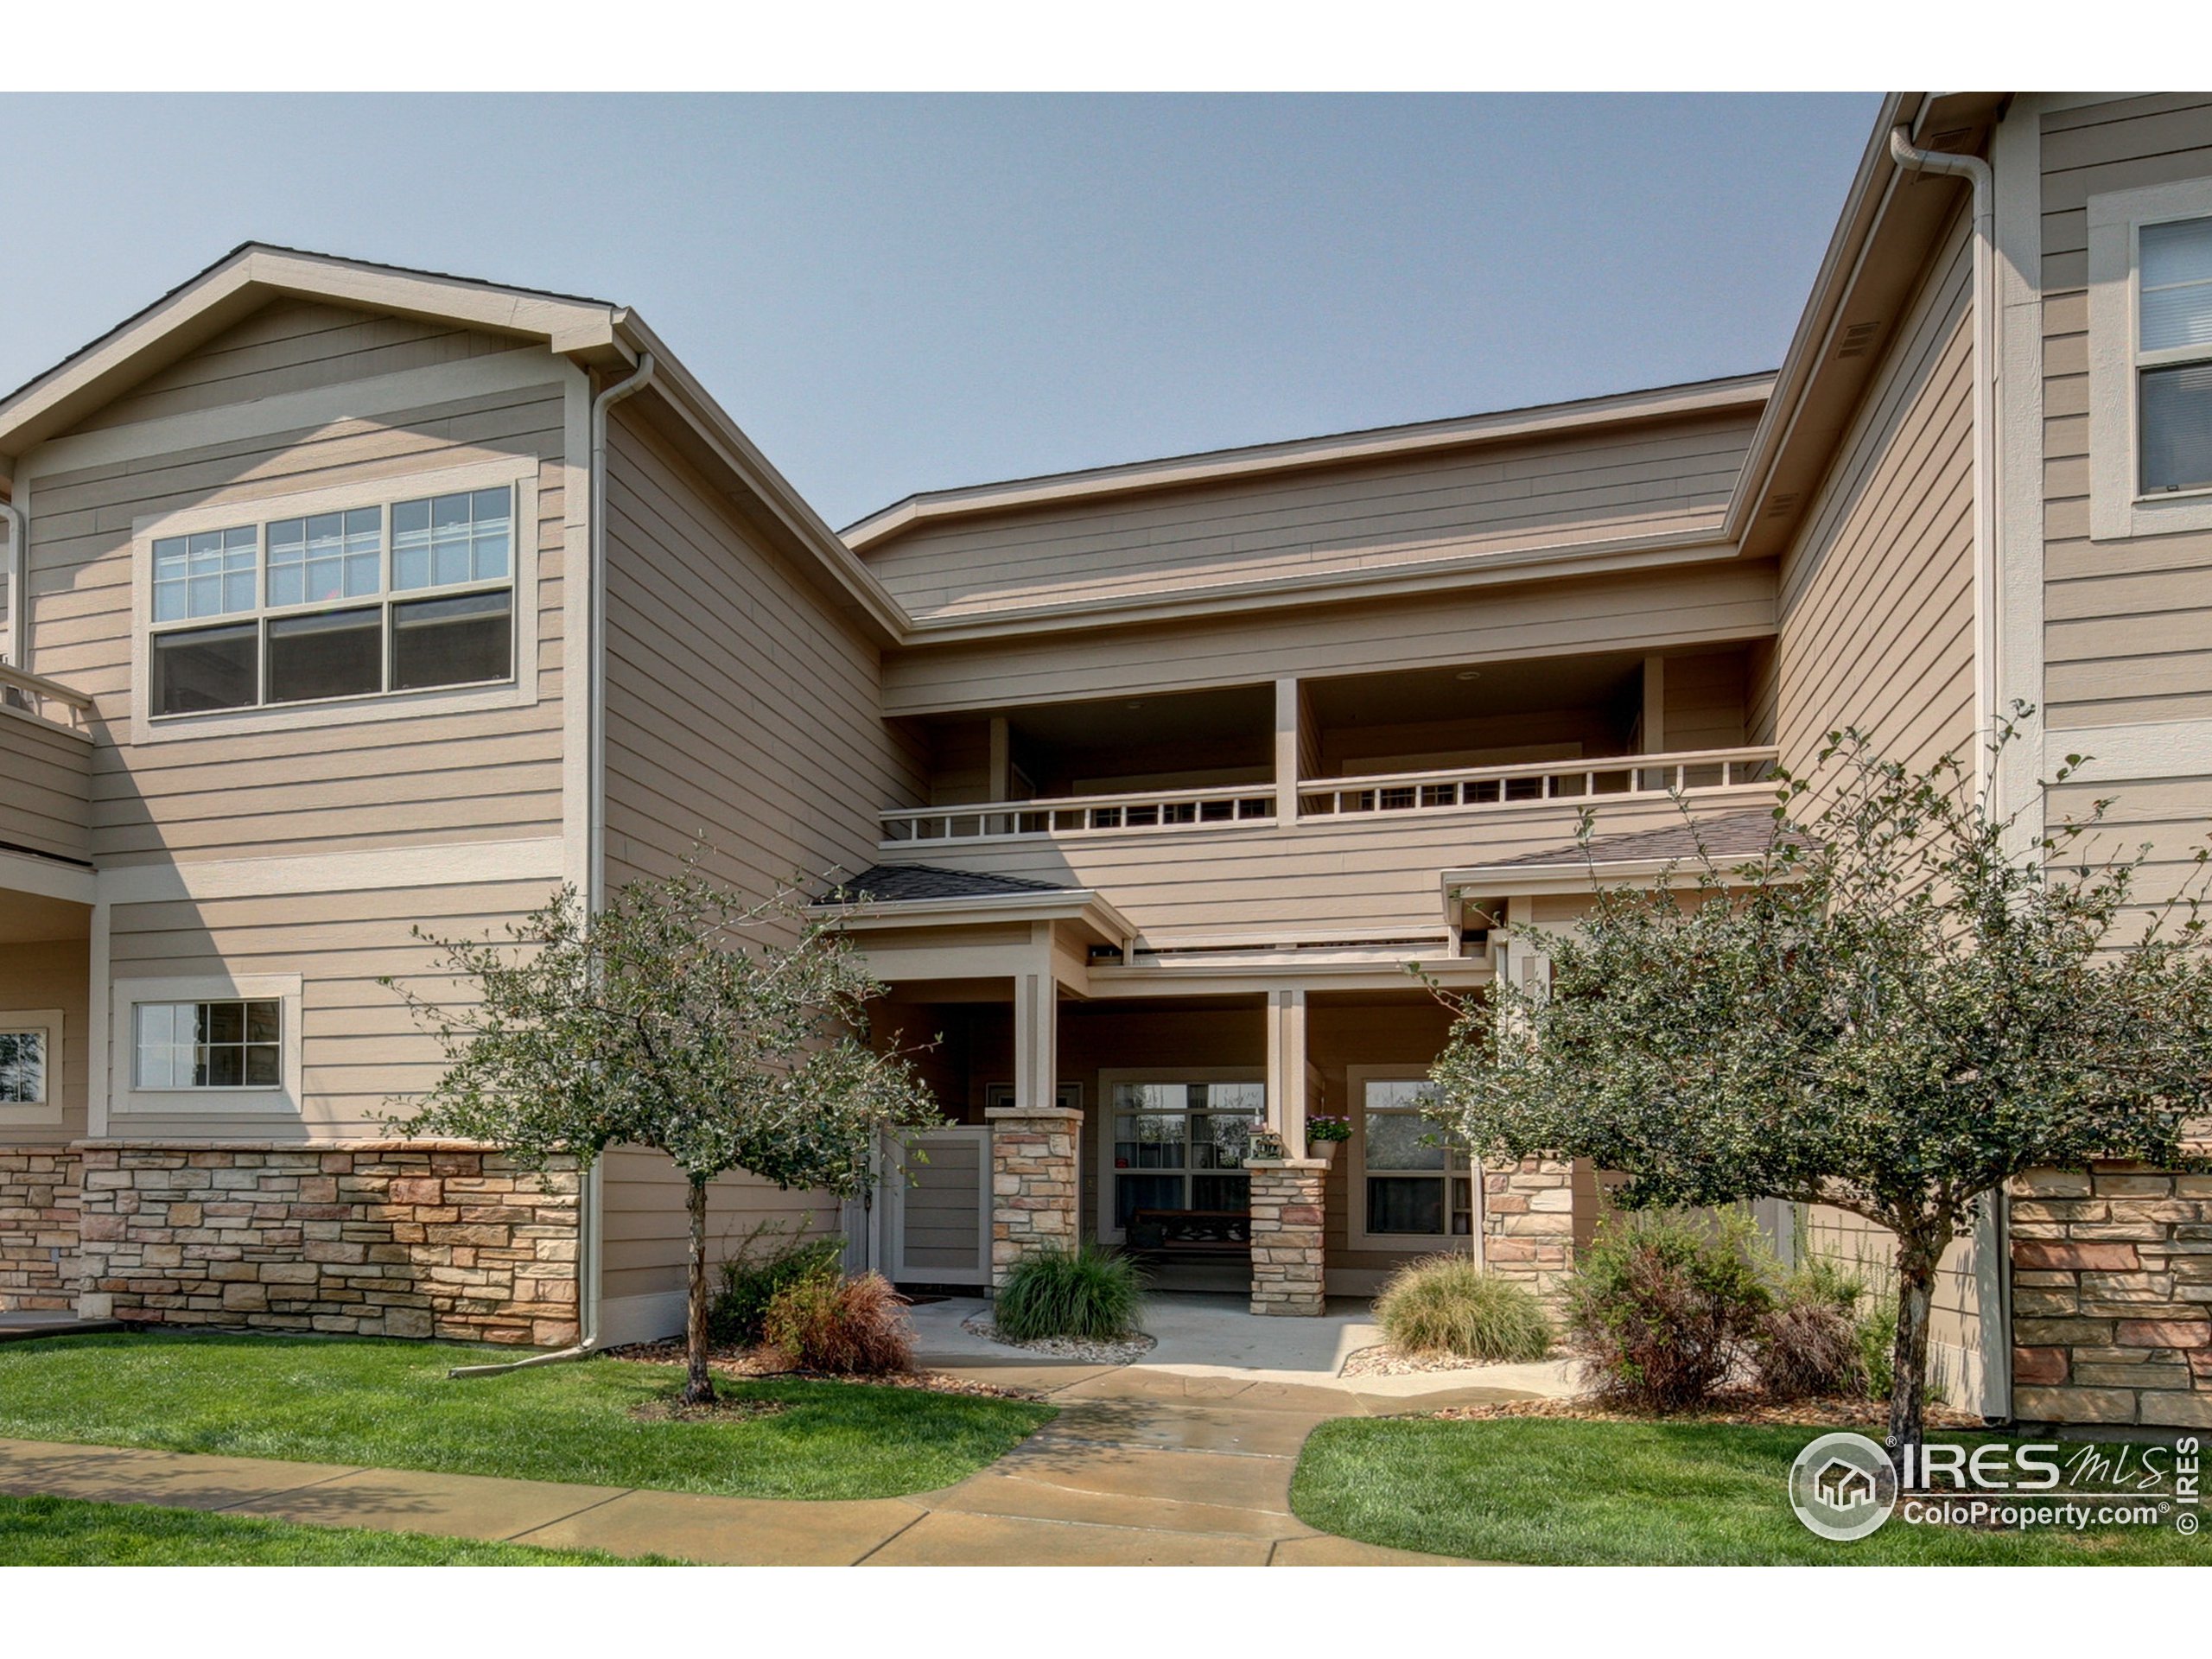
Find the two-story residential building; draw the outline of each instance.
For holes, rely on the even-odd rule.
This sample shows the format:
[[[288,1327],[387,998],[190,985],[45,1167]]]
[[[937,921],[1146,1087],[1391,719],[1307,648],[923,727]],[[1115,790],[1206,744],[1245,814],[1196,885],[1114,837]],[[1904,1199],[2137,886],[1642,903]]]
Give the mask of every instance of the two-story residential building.
[[[0,1297],[119,1317],[550,1343],[622,1340],[673,1328],[683,1265],[680,1187],[642,1152],[543,1190],[488,1149],[395,1143],[385,1119],[436,1063],[380,976],[430,971],[414,928],[471,933],[517,918],[565,880],[593,898],[707,840],[722,872],[758,886],[811,874],[887,982],[885,1033],[918,1042],[949,1123],[865,1209],[726,1182],[725,1221],[809,1215],[904,1282],[982,1286],[1020,1251],[1083,1236],[1154,1249],[1273,1310],[1303,1311],[1438,1249],[1548,1283],[1597,1217],[1597,1174],[1551,1162],[1478,1173],[1424,1141],[1415,1095],[1449,1015],[1408,969],[1459,995],[1541,967],[1516,929],[1573,918],[1588,880],[1568,843],[1589,806],[1609,879],[1648,880],[1684,849],[1683,810],[1724,850],[1763,834],[1773,776],[1848,722],[1907,760],[1967,746],[2017,696],[2039,710],[1993,784],[2030,824],[2102,792],[2177,871],[2212,802],[2212,98],[1897,93],[1885,104],[1789,352],[1776,373],[919,495],[832,533],[632,311],[600,302],[249,245],[0,404],[10,556],[0,877]],[[2197,1197],[2139,1172],[2019,1196],[1954,1255],[1937,1338],[1948,1387],[1994,1414],[2200,1422],[2212,1394],[2205,1286],[2171,1216]],[[2096,755],[2079,785],[2044,797],[2045,751]],[[1304,1141],[1309,1113],[1351,1120],[1333,1164]],[[1852,1255],[1879,1243],[1815,1214],[1813,1247]]]

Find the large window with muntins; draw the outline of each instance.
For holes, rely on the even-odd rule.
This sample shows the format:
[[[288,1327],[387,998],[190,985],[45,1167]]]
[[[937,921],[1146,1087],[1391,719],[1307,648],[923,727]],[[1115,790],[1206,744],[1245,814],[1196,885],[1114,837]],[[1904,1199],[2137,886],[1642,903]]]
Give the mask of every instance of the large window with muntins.
[[[516,489],[504,486],[397,499],[156,539],[152,547],[149,713],[160,716],[337,700],[511,681],[515,668]]]
[[[145,1090],[271,1089],[283,1084],[282,1003],[278,999],[239,998],[204,1001],[140,1003],[135,1006],[136,1087]]]
[[[1264,1122],[1265,1087],[1262,1082],[1124,1082],[1112,1084],[1109,1104],[1113,1114],[1113,1224],[1122,1230],[1139,1211],[1173,1211],[1241,1214],[1249,1208],[1249,1179],[1243,1167],[1251,1135]]]

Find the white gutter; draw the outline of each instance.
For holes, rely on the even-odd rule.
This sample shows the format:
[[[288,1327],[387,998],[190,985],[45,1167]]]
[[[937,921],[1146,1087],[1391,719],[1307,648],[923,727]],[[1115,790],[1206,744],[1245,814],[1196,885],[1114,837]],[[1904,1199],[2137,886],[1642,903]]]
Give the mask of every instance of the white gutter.
[[[604,899],[604,722],[603,718],[607,425],[610,408],[651,385],[658,365],[651,351],[643,353],[633,372],[596,395],[590,410],[588,510],[589,514],[587,639],[587,745],[588,753],[587,891],[582,894],[588,913],[598,911]],[[584,1357],[598,1347],[601,1305],[599,1232],[601,1217],[600,1162],[596,1160],[579,1179],[579,1340],[571,1347],[506,1363],[454,1368],[449,1377],[486,1376]]]
[[[6,638],[0,640],[0,659],[19,671],[26,667],[29,613],[25,592],[28,573],[28,519],[18,504],[10,499],[0,503],[0,512],[6,513],[10,527],[7,573],[8,623]]]
[[[1904,170],[1967,180],[1972,190],[1973,276],[1972,414],[1975,439],[1973,460],[1975,781],[1978,792],[1986,795],[1992,785],[1989,743],[1996,722],[1997,468],[1998,372],[1993,171],[1981,157],[1920,149],[1911,143],[1909,125],[1900,122],[1890,130],[1890,152]]]

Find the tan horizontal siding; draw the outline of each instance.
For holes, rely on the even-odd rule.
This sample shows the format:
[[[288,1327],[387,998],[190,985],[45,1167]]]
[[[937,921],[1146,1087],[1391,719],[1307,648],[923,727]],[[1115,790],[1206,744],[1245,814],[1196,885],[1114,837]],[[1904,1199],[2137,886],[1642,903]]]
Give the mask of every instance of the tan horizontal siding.
[[[253,314],[81,423],[79,429],[93,430],[219,407],[324,385],[334,378],[358,379],[512,349],[518,341],[429,320],[369,314],[321,302],[281,298]]]
[[[100,859],[117,862],[352,849],[424,842],[529,838],[561,832],[564,404],[556,363],[548,355],[543,387],[475,397],[405,412],[37,477],[32,491],[32,574],[36,668],[95,697],[105,736],[92,760],[92,843]],[[358,486],[368,496],[410,474],[519,454],[537,457],[537,610],[519,626],[537,634],[536,704],[233,735],[220,731],[142,746],[131,743],[132,686],[133,519],[211,504],[236,503],[244,523],[268,497],[326,486]],[[336,347],[356,336],[334,327],[262,341],[253,350],[281,343],[319,383],[366,369],[351,353],[327,359],[298,355],[315,340]],[[194,386],[239,390],[251,377],[211,374]]]
[[[609,1300],[679,1291],[685,1286],[688,1249],[687,1183],[666,1155],[644,1148],[618,1147],[606,1154],[601,1188],[602,1297]],[[776,1248],[772,1240],[837,1234],[840,1207],[830,1194],[780,1189],[756,1177],[741,1173],[720,1179],[710,1185],[708,1230],[710,1261],[718,1262],[738,1253],[753,1228],[765,1222],[781,1230],[761,1236],[760,1254]]]
[[[837,866],[858,869],[872,861],[878,810],[919,797],[920,753],[885,725],[878,709],[878,655],[782,558],[739,523],[711,486],[634,425],[618,418],[611,437],[608,476],[606,728],[608,881],[668,870],[701,834],[727,859],[726,873],[757,889]]]
[[[427,1089],[442,1072],[442,1062],[435,1039],[416,1026],[398,995],[376,982],[388,974],[431,1001],[467,1001],[469,993],[439,969],[436,952],[409,932],[415,923],[438,938],[478,938],[544,902],[552,890],[548,881],[520,881],[359,892],[115,905],[111,912],[111,957],[119,1007],[129,1001],[130,980],[208,975],[299,975],[302,977],[302,1113],[296,1120],[217,1112],[117,1117],[114,1132],[208,1138],[271,1136],[328,1139],[381,1132],[394,1096]],[[131,1055],[114,1056],[118,1089],[128,1088]]]
[[[2212,534],[2196,533],[2090,542],[2086,204],[2093,194],[2212,175],[2212,93],[2173,93],[2088,105],[2043,117],[2044,429],[2042,487],[2045,527],[2044,713],[2053,730],[2115,724],[2212,718]]]
[[[1754,729],[1773,733],[1786,766],[1806,769],[1828,731],[1850,724],[1867,732],[1880,753],[1918,766],[1971,740],[1974,716],[1970,251],[1963,219],[1952,226],[1780,569],[1780,629],[1771,652],[1762,654],[1753,696]]]
[[[84,737],[26,713],[0,707],[0,845],[86,862],[91,857],[89,792],[92,747]]]
[[[1731,563],[1645,574],[1529,584],[1294,613],[1267,613],[1207,623],[906,651],[887,657],[884,671],[885,711],[901,715],[1247,683],[1291,675],[1313,677],[1752,639],[1772,630],[1775,607],[1770,569]]]
[[[1382,461],[1274,478],[1238,480],[1111,501],[1034,508],[906,533],[868,552],[870,565],[899,600],[921,615],[982,614],[1028,605],[1161,594],[1193,587],[1319,575],[1467,554],[1632,537],[1699,534],[1716,527],[1746,450],[1751,421],[1732,415],[1472,451]]]

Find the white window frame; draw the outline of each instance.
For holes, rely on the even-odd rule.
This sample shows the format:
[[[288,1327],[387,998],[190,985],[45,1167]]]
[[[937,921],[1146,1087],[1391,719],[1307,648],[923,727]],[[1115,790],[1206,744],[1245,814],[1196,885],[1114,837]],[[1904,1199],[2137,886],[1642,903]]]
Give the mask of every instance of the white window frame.
[[[0,1128],[57,1128],[63,1122],[65,1013],[58,1009],[0,1011],[0,1031],[17,1032],[37,1031],[44,1039],[45,1077],[43,1098],[37,1102],[0,1102]]]
[[[132,741],[141,744],[442,715],[474,709],[532,706],[538,701],[538,459],[515,457],[296,493],[229,499],[223,504],[141,518],[133,521]],[[151,639],[155,632],[179,631],[493,591],[512,585],[513,671],[506,680],[414,690],[387,690],[310,702],[167,715],[152,713]],[[276,610],[261,602],[252,611],[156,624],[153,618],[154,543],[173,537],[251,524],[257,526],[257,599],[265,599],[266,526],[271,522],[368,506],[382,507],[384,583],[376,595],[311,601]],[[393,504],[429,497],[504,486],[513,489],[511,584],[479,583],[396,591],[391,587]]]
[[[111,982],[111,1006],[113,1011],[111,1114],[118,1116],[299,1116],[301,1109],[302,977],[297,975],[213,976],[182,977],[118,978]],[[142,1004],[272,999],[281,1002],[281,1084],[275,1087],[226,1085],[161,1089],[142,1088],[137,1083],[137,1009]]]
[[[1368,1229],[1367,1167],[1365,1155],[1368,1110],[1366,1090],[1370,1082],[1426,1081],[1429,1068],[1414,1065],[1364,1065],[1346,1067],[1349,1112],[1355,1132],[1345,1147],[1347,1192],[1347,1249],[1401,1254],[1431,1254],[1465,1250],[1472,1254],[1481,1236],[1484,1217],[1483,1173],[1462,1155],[1447,1151],[1445,1166],[1435,1174],[1445,1182],[1446,1230],[1438,1234],[1371,1233]],[[1451,1182],[1462,1173],[1452,1166],[1454,1157],[1468,1166],[1470,1235],[1450,1232]],[[1422,1179],[1424,1172],[1380,1172]]]
[[[2090,531],[2093,542],[2212,530],[2212,486],[2152,495],[2141,494],[2138,435],[2139,370],[2167,363],[2212,360],[2212,348],[2174,348],[2145,354],[2139,353],[2139,238],[2144,226],[2212,216],[2212,179],[2199,179],[2090,196],[2088,201]]]
[[[1258,1087],[1263,1095],[1258,1125],[1262,1131],[1269,1127],[1264,1096],[1266,1085],[1265,1067],[1256,1066],[1164,1066],[1107,1069],[1099,1071],[1098,1136],[1096,1143],[1098,1174],[1096,1199],[1097,1236],[1103,1243],[1122,1243],[1126,1233],[1115,1222],[1114,1118],[1116,1086],[1123,1084],[1243,1084]],[[1186,1168],[1180,1173],[1186,1178],[1192,1173]]]

